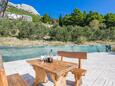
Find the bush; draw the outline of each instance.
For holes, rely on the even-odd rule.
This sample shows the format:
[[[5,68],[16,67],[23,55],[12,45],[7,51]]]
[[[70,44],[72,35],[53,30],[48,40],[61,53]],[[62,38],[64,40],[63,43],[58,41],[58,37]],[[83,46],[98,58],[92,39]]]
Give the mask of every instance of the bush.
[[[43,38],[48,38],[48,40],[51,39],[49,40],[64,41],[64,42],[71,41],[77,43],[83,43],[87,41],[106,40],[115,40],[115,27],[111,27],[107,29],[108,28],[104,29],[93,29],[87,26],[83,27],[77,26],[65,26],[61,27],[58,25],[53,26],[55,27],[50,28],[46,27],[43,23],[39,22],[31,22],[15,20],[0,20],[0,36],[5,37],[16,37],[20,39],[25,39],[25,38],[33,40],[47,40]]]
[[[79,43],[85,43],[87,40],[87,38],[82,36],[78,38],[76,38],[78,39],[74,42],[78,44]]]
[[[62,27],[58,26],[54,28],[52,28],[49,32],[49,34],[51,38],[51,40],[64,41],[70,41],[71,39],[71,34],[66,27]]]

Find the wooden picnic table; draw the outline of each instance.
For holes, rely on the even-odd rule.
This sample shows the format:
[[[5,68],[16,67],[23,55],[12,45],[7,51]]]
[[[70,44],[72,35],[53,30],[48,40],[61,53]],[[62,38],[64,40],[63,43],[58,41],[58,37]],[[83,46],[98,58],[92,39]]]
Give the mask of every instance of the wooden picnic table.
[[[35,76],[34,86],[38,86],[39,83],[43,82],[47,82],[48,81],[47,74],[51,74],[50,75],[53,81],[55,86],[66,86],[66,81],[65,76],[66,78],[67,73],[71,71],[77,67],[77,64],[63,61],[57,61],[55,60],[51,63],[44,63],[43,61],[36,59],[38,60],[31,60],[27,61],[29,64],[33,66],[35,73],[36,78]]]

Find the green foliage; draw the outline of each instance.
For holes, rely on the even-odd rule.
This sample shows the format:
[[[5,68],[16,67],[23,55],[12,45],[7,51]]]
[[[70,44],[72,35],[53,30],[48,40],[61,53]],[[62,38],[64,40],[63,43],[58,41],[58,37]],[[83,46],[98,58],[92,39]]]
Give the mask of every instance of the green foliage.
[[[82,26],[83,22],[84,19],[83,14],[79,9],[74,9],[73,14],[72,12],[71,17],[72,25],[78,25]]]
[[[85,10],[83,13],[78,9],[74,9],[74,10],[71,14],[67,15],[64,16],[63,20],[63,24],[67,26],[67,25],[71,25],[76,26],[74,25],[83,26],[89,25],[91,21],[96,20],[98,20],[100,24],[101,23],[105,20],[104,19],[103,15],[98,14],[97,12],[93,12],[91,11],[88,13],[87,14]]]
[[[0,2],[0,12],[3,11],[5,10],[3,9],[5,9],[7,5],[7,1],[3,0]]]
[[[98,20],[99,22],[103,22],[104,20],[103,16],[96,12],[94,12],[90,11],[87,15],[85,20],[86,24],[88,24],[93,20]]]
[[[49,40],[65,41],[63,42],[70,41],[77,43],[83,43],[87,41],[105,40],[115,40],[115,27],[108,28],[104,29],[93,29],[87,26],[83,27],[79,26],[65,26],[61,27],[58,25],[54,27],[50,28],[47,27],[43,24],[39,22],[31,22],[15,20],[0,20],[0,36],[5,37],[16,37],[20,39],[24,39],[27,38],[25,39],[38,40],[46,40],[43,38],[48,37],[51,39]]]
[[[63,20],[62,15],[60,15],[59,20],[59,24],[62,28],[63,24]]]
[[[46,36],[48,35],[48,28],[47,28],[43,25],[41,24],[43,23],[35,23],[27,22],[29,23],[22,24],[22,28],[20,30],[18,37],[19,38],[23,39],[24,38],[28,38],[32,40],[38,39],[42,39]]]
[[[105,24],[108,26],[106,27],[111,27],[115,26],[115,14],[110,13],[106,15],[105,18]]]
[[[24,21],[20,21],[16,20],[18,21],[14,20],[0,20],[0,36],[4,36],[5,37],[9,36],[12,37],[13,36],[14,38],[14,36],[20,39],[26,39],[24,38],[33,39],[42,39],[46,36],[48,35],[48,28],[43,25],[43,24],[39,22],[40,23],[35,22],[37,23]]]
[[[71,15],[65,15],[63,19],[63,24],[67,26],[68,25],[74,25],[72,24],[73,22],[71,20]]]
[[[55,24],[55,26],[49,28],[44,24],[43,23],[49,23],[47,24],[52,24],[52,20],[48,14],[45,14],[41,19],[42,23],[40,22],[31,22],[15,20],[0,20],[0,36],[6,37],[8,36],[12,37],[16,37],[20,39],[24,39],[39,40],[46,40],[47,37],[49,41],[50,40],[54,40],[67,42],[68,41],[69,41],[77,43],[83,43],[87,41],[107,40],[115,40],[115,14],[113,14],[111,13],[104,16],[105,15],[100,15],[100,14],[96,12],[92,12],[86,13],[84,10],[83,14],[79,9],[76,9],[70,14],[65,15],[62,19],[62,16],[59,17],[59,24]],[[21,10],[19,11],[12,10],[12,12],[16,13],[17,12],[19,14],[28,13]],[[35,16],[33,18],[37,19]]]
[[[85,43],[87,40],[87,38],[82,36],[78,38],[76,38],[78,39],[74,42],[78,44],[79,43]]]
[[[46,13],[41,19],[42,22],[45,23],[51,24],[52,22],[52,21],[49,15]]]
[[[51,40],[64,41],[70,41],[71,39],[71,34],[66,27],[63,27],[63,28],[59,26],[58,26],[55,28],[50,29],[49,34],[51,38]]]
[[[99,21],[97,20],[92,20],[89,25],[92,29],[99,29],[100,25]]]
[[[63,24],[67,26],[68,25],[74,25],[72,26],[78,25],[82,26],[84,21],[84,19],[85,13],[83,16],[83,13],[78,9],[74,9],[73,13],[72,13],[69,15],[64,16],[63,20]]]

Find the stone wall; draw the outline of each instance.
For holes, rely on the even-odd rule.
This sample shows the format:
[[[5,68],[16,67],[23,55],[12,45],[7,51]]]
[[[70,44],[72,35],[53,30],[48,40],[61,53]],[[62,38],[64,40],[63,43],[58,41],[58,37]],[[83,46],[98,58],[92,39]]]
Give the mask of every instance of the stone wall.
[[[26,21],[32,21],[32,17],[27,15],[23,15],[15,14],[9,12],[5,12],[5,13],[4,17],[10,19],[16,19],[14,20],[20,19]]]

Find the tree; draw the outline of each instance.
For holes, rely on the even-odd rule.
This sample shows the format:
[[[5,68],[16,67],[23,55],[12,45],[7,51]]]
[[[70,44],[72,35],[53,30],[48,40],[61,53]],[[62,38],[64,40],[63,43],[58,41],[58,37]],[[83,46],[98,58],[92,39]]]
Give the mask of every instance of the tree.
[[[82,12],[78,9],[74,9],[73,13],[70,15],[72,16],[71,19],[73,23],[71,24],[75,25],[79,25],[82,26],[83,24],[83,20],[84,20]]]
[[[97,20],[92,20],[89,25],[91,28],[95,29],[99,29],[100,25],[99,21]]]
[[[68,25],[74,25],[72,26],[78,25],[83,26],[84,18],[84,16],[82,12],[78,9],[74,9],[73,13],[72,13],[69,15],[64,16],[63,20],[63,24],[67,26]]]
[[[41,19],[42,22],[45,23],[51,24],[52,22],[52,21],[49,15],[46,13]]]
[[[96,12],[94,12],[90,11],[88,15],[87,13],[86,20],[87,25],[93,20],[98,20],[100,23],[104,21],[104,20],[103,16],[99,14]]]
[[[83,13],[83,25],[81,26],[86,26],[87,25],[86,20],[87,14],[85,10]]]
[[[62,15],[60,15],[59,20],[59,24],[62,28],[63,24],[63,20]]]
[[[3,17],[4,15],[4,13],[7,7],[8,1],[9,0],[1,0],[0,3],[0,17]]]
[[[115,26],[115,14],[109,13],[105,16],[105,24],[108,26],[106,27],[111,27]]]
[[[72,25],[73,21],[71,19],[72,16],[67,14],[67,15],[64,16],[63,21],[63,25],[67,25],[65,26],[69,25]]]

